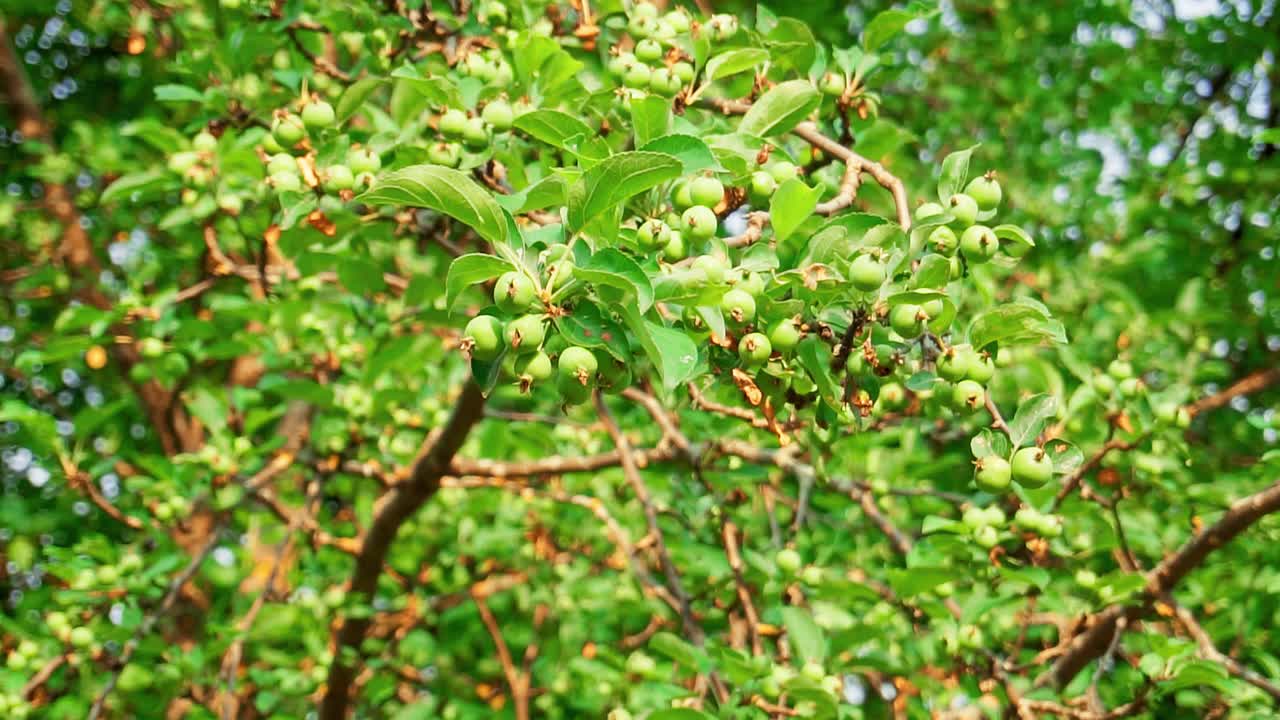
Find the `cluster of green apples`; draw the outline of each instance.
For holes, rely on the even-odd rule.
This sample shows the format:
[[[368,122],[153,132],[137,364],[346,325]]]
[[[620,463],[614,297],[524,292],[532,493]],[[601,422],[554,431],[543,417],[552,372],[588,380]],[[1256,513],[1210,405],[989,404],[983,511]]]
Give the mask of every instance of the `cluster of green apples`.
[[[663,97],[672,97],[693,81],[696,72],[693,64],[679,52],[672,52],[676,38],[687,35],[695,29],[695,22],[682,7],[663,14],[653,3],[641,2],[634,5],[628,15],[628,33],[635,43],[629,51],[618,45],[612,48],[607,68],[609,72],[623,87],[627,98],[638,98],[650,93]],[[736,16],[718,13],[696,28],[713,42],[728,40],[738,33],[739,25]]]
[[[462,162],[464,149],[473,152],[481,152],[489,148],[495,133],[505,133],[511,130],[518,111],[524,109],[523,105],[519,108],[511,103],[504,95],[487,102],[480,110],[473,109],[469,112],[460,108],[446,107],[437,120],[438,139],[429,145],[426,153],[430,163],[457,168]],[[467,67],[465,62],[458,67]]]
[[[918,222],[929,223],[948,214],[952,219],[948,222],[937,226],[928,235],[927,242],[932,251],[952,259],[952,277],[960,277],[963,271],[962,261],[971,265],[981,265],[989,262],[1002,253],[1015,258],[1022,257],[1030,246],[1015,242],[1004,242],[988,224],[995,216],[1003,197],[1003,190],[993,171],[972,179],[962,192],[953,194],[942,203],[924,203],[916,209],[915,217]]]

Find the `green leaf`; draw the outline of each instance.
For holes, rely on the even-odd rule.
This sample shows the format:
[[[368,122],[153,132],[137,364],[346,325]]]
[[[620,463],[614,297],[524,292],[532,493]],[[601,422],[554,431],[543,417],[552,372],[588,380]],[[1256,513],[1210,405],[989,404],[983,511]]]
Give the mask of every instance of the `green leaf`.
[[[122,199],[130,199],[133,194],[137,193],[143,197],[161,193],[169,189],[173,184],[172,175],[163,169],[154,169],[131,173],[119,177],[108,186],[99,199],[100,204],[109,204]]]
[[[0,406],[0,423],[12,421],[16,423],[19,439],[26,442],[32,451],[41,454],[50,454],[61,453],[62,443],[58,434],[54,417],[31,407],[20,401],[13,399],[6,399]]]
[[[603,347],[615,358],[622,361],[630,361],[632,356],[631,349],[624,328],[617,323],[602,314],[598,304],[588,301],[576,305],[567,313],[554,318],[554,323],[561,334],[573,344],[588,347]]]
[[[763,95],[754,103],[743,118],[739,126],[739,132],[762,137],[784,133],[792,129],[817,107],[821,99],[819,94],[810,82],[803,80],[794,80],[778,84]]]
[[[967,149],[951,153],[943,160],[941,173],[937,188],[939,198],[945,207],[949,198],[963,189],[968,178],[970,160],[973,152],[979,146],[975,145]]]
[[[463,255],[453,260],[448,269],[446,280],[446,308],[451,311],[464,290],[476,283],[489,280],[514,269],[513,265],[506,260],[491,255],[476,253]]]
[[[563,176],[559,174],[551,175],[528,187],[514,194],[495,196],[495,200],[509,212],[514,215],[518,215],[540,209],[563,206],[567,201],[569,185]]]
[[[335,108],[338,123],[344,123],[358,111],[366,100],[386,82],[385,78],[370,76],[356,81],[347,88],[340,97]]]
[[[803,222],[811,216],[823,191],[818,188],[812,188],[798,178],[789,178],[779,186],[770,198],[770,220],[775,236],[779,242],[786,240]]]
[[[1055,396],[1044,394],[1038,394],[1022,401],[1014,417],[1009,423],[1010,440],[1015,448],[1020,448],[1034,441],[1037,436],[1042,432],[1049,420],[1056,416],[1058,409],[1058,402]]]
[[[1042,568],[1029,566],[1020,568],[1001,566],[1000,573],[1006,581],[1028,585],[1043,590],[1048,584],[1051,578],[1049,572]]]
[[[649,648],[658,653],[667,657],[675,662],[690,668],[696,668],[705,660],[705,653],[701,650],[679,637],[669,632],[664,631],[655,634],[649,641]]]
[[[548,145],[591,159],[598,160],[608,156],[608,148],[597,141],[597,132],[576,116],[555,109],[539,109],[522,114],[514,120],[514,128]]]
[[[994,234],[1000,239],[1029,248],[1035,247],[1035,242],[1027,232],[1017,225],[1009,224],[1002,224],[993,228]]]
[[[338,264],[336,269],[340,282],[350,291],[358,295],[369,295],[385,289],[385,283],[381,269],[377,264],[365,258],[344,256]]]
[[[573,271],[575,277],[595,284],[615,287],[635,298],[640,313],[646,312],[654,303],[654,290],[644,270],[631,258],[614,248],[606,248],[594,254],[583,264],[575,267]]]
[[[972,321],[968,331],[969,339],[975,350],[980,350],[993,343],[1001,345],[1047,341],[1057,344],[1065,344],[1067,340],[1063,324],[1054,318],[1043,304],[1029,298],[1018,298],[1012,302],[992,308],[982,313]]]
[[[464,105],[459,88],[452,81],[445,77],[423,77],[415,67],[405,64],[390,73],[392,77],[408,85],[431,104],[438,107],[459,107]]]
[[[667,134],[670,123],[670,106],[668,101],[656,95],[650,95],[643,98],[633,99],[630,104],[630,114],[632,122],[635,140],[635,146],[642,148],[654,139]]]
[[[1059,439],[1052,439],[1045,444],[1044,449],[1049,458],[1053,461],[1054,471],[1056,475],[1069,475],[1075,473],[1084,463],[1085,459],[1082,451],[1075,445],[1067,441]]]
[[[702,711],[690,708],[668,708],[655,711],[647,715],[648,720],[715,720],[715,716]]]
[[[1274,127],[1258,131],[1253,138],[1253,142],[1257,144],[1270,144],[1275,145],[1280,144],[1280,127]]]
[[[712,81],[731,76],[738,73],[761,66],[770,59],[768,51],[757,48],[740,48],[742,49],[731,50],[712,57],[707,63],[704,72],[707,80]]]
[[[506,243],[508,238],[508,225],[501,207],[488,192],[466,174],[457,170],[429,164],[408,167],[384,175],[377,180],[372,188],[358,197],[358,201],[373,205],[403,205],[428,208],[448,215],[472,228],[483,238],[496,245]]]
[[[673,390],[691,378],[698,365],[698,348],[685,332],[668,328],[644,319],[634,305],[621,305],[619,310],[660,376],[666,389]]]
[[[875,52],[893,37],[904,29],[907,24],[914,20],[935,14],[938,10],[908,9],[889,9],[879,13],[868,23],[863,32],[863,47],[868,52]]]
[[[993,455],[1008,458],[1013,449],[1007,436],[989,429],[983,429],[971,439],[970,446],[974,458],[981,458]]]
[[[796,358],[802,366],[814,380],[821,395],[834,407],[838,405],[843,395],[841,387],[832,373],[831,366],[833,356],[830,347],[816,336],[809,336],[800,343],[796,351]]]
[[[719,164],[711,150],[701,139],[686,134],[672,134],[654,139],[639,149],[643,151],[661,153],[676,158],[683,165],[682,174],[687,176],[695,174],[707,169],[719,169]]]
[[[889,583],[896,593],[905,598],[913,597],[957,578],[957,574],[955,570],[939,567],[914,567],[905,569],[894,569],[889,571]]]
[[[783,624],[787,631],[788,639],[796,655],[804,662],[820,662],[825,659],[827,650],[826,638],[807,609],[793,606],[786,606],[781,609]]]
[[[578,231],[591,220],[609,209],[617,206],[633,196],[679,176],[682,170],[680,161],[669,155],[653,152],[636,151],[617,154],[602,161],[588,170],[570,192],[569,205],[569,226]]]
[[[189,86],[176,84],[157,85],[154,89],[156,99],[161,102],[204,102],[204,97],[203,93]]]

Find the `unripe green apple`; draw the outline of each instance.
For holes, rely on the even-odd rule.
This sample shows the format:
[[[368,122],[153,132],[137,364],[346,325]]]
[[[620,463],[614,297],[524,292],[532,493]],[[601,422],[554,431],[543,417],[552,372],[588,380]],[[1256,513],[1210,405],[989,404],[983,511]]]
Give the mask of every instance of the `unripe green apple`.
[[[767,361],[772,352],[770,341],[764,334],[757,332],[746,334],[740,339],[738,347],[739,355],[743,365],[751,367],[761,365]]]
[[[920,306],[912,304],[901,304],[892,308],[889,317],[891,328],[902,337],[909,340],[918,337],[923,333],[927,316]]]
[[[640,62],[648,64],[657,62],[663,56],[663,50],[661,44],[657,41],[651,38],[647,38],[639,41],[636,45],[634,51],[635,56]]]
[[[775,350],[786,353],[793,349],[798,345],[802,335],[800,324],[796,319],[788,318],[779,321],[773,325],[769,333],[769,338],[771,345]]]
[[[463,131],[463,141],[466,146],[473,150],[481,150],[488,147],[491,138],[488,127],[483,119],[479,117],[473,117],[468,119]]]
[[[802,566],[803,560],[798,552],[793,549],[785,548],[778,551],[775,555],[774,561],[778,568],[786,575],[794,575]]]
[[[936,369],[938,376],[950,382],[958,382],[967,378],[970,370],[970,365],[976,358],[971,349],[966,345],[951,346],[937,358]]]
[[[695,204],[684,211],[681,218],[682,222],[682,229],[685,235],[694,240],[707,240],[714,236],[717,230],[718,222],[715,214],[709,206]]]
[[[650,82],[652,72],[649,67],[639,62],[628,67],[623,77],[623,84],[627,87],[635,89],[643,89],[648,87]]]
[[[637,229],[636,237],[641,248],[650,251],[662,248],[669,242],[671,230],[662,220],[654,218],[646,221]]]
[[[531,308],[537,301],[537,292],[532,280],[519,271],[508,271],[499,277],[494,287],[493,294],[494,301],[504,312],[515,313],[524,312]]]
[[[447,167],[457,167],[461,161],[461,149],[456,143],[441,142],[436,143],[432,143],[428,148],[427,156],[429,161],[435,164]]]
[[[684,84],[675,76],[671,70],[665,67],[659,67],[651,73],[649,85],[649,89],[653,92],[664,97],[671,97],[677,94]]]
[[[696,72],[694,67],[691,63],[684,61],[678,61],[672,67],[672,74],[683,84],[688,84],[694,79]]]
[[[979,264],[986,263],[998,253],[999,247],[999,242],[993,231],[985,225],[976,224],[967,228],[963,233],[960,239],[960,249],[964,254],[965,259],[971,264]]]
[[[195,152],[182,151],[172,154],[167,161],[167,166],[171,171],[181,175],[185,175],[190,170],[200,161],[199,155]]]
[[[852,261],[849,272],[850,280],[856,288],[864,292],[870,292],[879,289],[886,279],[886,271],[884,265],[876,258],[868,254],[861,254]]]
[[[584,387],[594,387],[595,380],[599,365],[597,358],[590,350],[577,346],[569,346],[562,351],[557,360],[557,371],[561,381],[572,381]]]
[[[512,127],[514,120],[514,112],[509,102],[504,99],[499,98],[488,103],[482,112],[483,121],[498,131],[506,131]]]
[[[210,153],[216,150],[218,141],[212,134],[206,131],[202,131],[194,137],[192,145],[195,151],[199,152]]]
[[[972,179],[965,188],[965,193],[974,199],[980,210],[986,212],[994,210],[998,207],[1002,199],[1002,189],[993,172],[990,172],[982,176]]]
[[[326,129],[332,127],[336,122],[336,113],[332,105],[322,100],[316,100],[305,105],[300,113],[304,125],[308,130]]]
[[[831,72],[827,72],[820,81],[820,89],[826,95],[838,97],[844,93],[846,88],[846,82],[845,78],[842,74]]]
[[[537,314],[530,314],[519,317],[506,325],[505,332],[506,345],[513,351],[522,354],[536,352],[542,344],[545,336],[544,316]]]
[[[887,411],[893,411],[898,410],[904,407],[906,403],[906,390],[902,385],[896,382],[892,382],[881,386],[877,399],[877,406]]]
[[[972,380],[962,380],[953,386],[952,403],[956,410],[967,414],[975,412],[985,404],[985,389],[982,384]]]
[[[689,14],[682,8],[676,8],[663,16],[663,19],[675,34],[683,34],[689,32],[691,28],[691,20]]]
[[[1005,458],[995,455],[989,455],[978,460],[975,464],[975,483],[982,490],[993,493],[999,493],[1008,489],[1011,479],[1011,465]]]
[[[694,204],[714,208],[723,199],[724,191],[723,185],[716,177],[707,175],[695,178],[690,183],[690,196]]]
[[[781,184],[787,180],[796,177],[798,173],[798,169],[792,162],[781,160],[773,163],[766,168],[778,184]]]
[[[995,372],[995,366],[989,352],[973,353],[968,362],[967,379],[980,383],[985,384],[991,380]]]
[[[454,108],[450,108],[443,113],[438,123],[438,131],[449,138],[456,139],[461,138],[466,129],[468,119],[466,115],[462,110]]]
[[[984,549],[990,549],[996,546],[999,541],[999,531],[994,527],[987,525],[976,529],[973,534],[974,539],[977,544]]]
[[[89,628],[81,626],[72,628],[70,635],[70,644],[75,647],[82,650],[91,646],[94,642],[94,634]]]
[[[718,256],[714,255],[703,255],[694,259],[691,265],[692,269],[700,271],[705,274],[708,283],[715,284],[719,284],[724,281],[726,272],[725,261]]]
[[[957,193],[948,198],[947,204],[953,216],[960,227],[967,228],[977,222],[978,208],[976,201],[971,197],[962,193]]]
[[[1014,480],[1024,487],[1031,488],[1037,488],[1042,487],[1052,479],[1054,468],[1052,460],[1042,448],[1032,446],[1023,448],[1016,452],[1011,463]]]
[[[662,249],[662,258],[668,262],[676,262],[683,259],[687,256],[687,247],[684,238],[683,233],[677,230],[669,230],[667,243]]]
[[[355,178],[350,168],[344,165],[332,165],[327,168],[325,174],[325,185],[326,189],[335,192],[352,189],[355,184]]]
[[[745,324],[754,320],[756,313],[756,305],[754,297],[745,291],[734,287],[725,293],[721,302],[721,310],[736,323]]]
[[[278,153],[269,158],[267,166],[267,171],[270,176],[279,173],[289,173],[296,174],[298,171],[297,159],[292,156],[285,153]]]
[[[959,246],[959,240],[954,231],[949,226],[938,226],[931,231],[927,239],[929,246],[936,252],[947,257],[954,256]]]
[[[302,120],[295,114],[285,111],[277,114],[273,122],[272,135],[279,144],[285,148],[291,148],[307,136],[307,129]]]
[[[607,64],[607,68],[610,74],[616,78],[620,79],[625,76],[626,71],[630,66],[639,62],[633,53],[622,51],[611,57]]]
[[[482,361],[492,360],[499,355],[503,347],[504,329],[502,323],[498,318],[488,315],[480,315],[473,318],[466,326],[463,333],[464,349],[472,357]]]
[[[750,184],[750,194],[753,200],[763,206],[772,195],[776,189],[778,184],[776,180],[769,172],[762,171],[756,171],[752,174]]]
[[[627,659],[625,663],[625,668],[628,673],[646,677],[655,672],[657,668],[657,663],[653,658],[640,651],[634,651]]]

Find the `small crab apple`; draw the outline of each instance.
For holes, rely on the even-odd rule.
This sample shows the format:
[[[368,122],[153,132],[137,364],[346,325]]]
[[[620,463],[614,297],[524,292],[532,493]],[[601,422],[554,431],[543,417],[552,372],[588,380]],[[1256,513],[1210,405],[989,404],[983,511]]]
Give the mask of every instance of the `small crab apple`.
[[[668,239],[661,251],[662,258],[668,262],[676,262],[683,259],[687,256],[687,246],[682,232],[675,230],[670,230],[668,234]]]
[[[756,366],[764,364],[772,353],[772,348],[769,340],[763,333],[753,332],[744,336],[739,340],[738,349],[740,359],[745,366]]]
[[[953,406],[956,410],[968,414],[975,412],[985,404],[985,389],[982,384],[972,380],[962,380],[953,386],[952,400]]]
[[[671,229],[661,219],[653,218],[642,223],[636,232],[636,239],[642,249],[649,250],[657,250],[666,246],[670,239]]]
[[[484,122],[499,131],[505,131],[512,128],[514,120],[514,112],[510,104],[507,100],[500,98],[488,103],[484,108],[481,116]]]
[[[995,365],[990,353],[985,351],[973,353],[968,362],[966,378],[984,384],[988,383],[994,375],[995,371]]]
[[[967,378],[969,371],[970,364],[974,358],[972,351],[968,346],[952,346],[943,352],[937,359],[936,368],[938,376],[950,382],[958,382]]]
[[[877,406],[889,411],[901,410],[906,405],[906,391],[903,385],[896,382],[892,382],[881,386],[877,399]]]
[[[978,212],[978,205],[972,197],[962,193],[957,193],[948,198],[947,204],[953,216],[960,227],[966,228],[976,223]]]
[[[864,253],[855,258],[850,265],[849,274],[850,280],[856,288],[864,292],[869,292],[879,289],[886,279],[886,272],[884,264],[870,254]]]
[[[902,304],[894,307],[890,312],[890,325],[895,332],[902,337],[909,340],[918,337],[923,333],[928,316],[919,305],[909,304]]]
[[[726,292],[721,301],[721,310],[735,322],[741,324],[750,323],[756,316],[756,303],[754,297],[743,289],[733,288]]]
[[[276,113],[272,128],[272,136],[283,148],[291,148],[307,136],[307,130],[301,119],[295,114],[285,111]]]
[[[976,224],[967,228],[963,233],[960,240],[960,249],[964,254],[965,259],[972,264],[979,264],[987,262],[996,255],[999,249],[999,242],[993,231],[985,225]]]
[[[344,165],[332,165],[327,168],[325,172],[325,188],[333,192],[352,189],[355,184],[355,178],[350,168]]]
[[[846,80],[843,74],[832,72],[827,72],[820,81],[820,88],[823,93],[830,96],[840,96],[845,92],[846,86]]]
[[[793,349],[798,345],[802,335],[801,324],[796,318],[786,318],[775,323],[770,330],[769,339],[772,346],[775,350],[785,353]]]
[[[652,72],[649,67],[640,63],[636,63],[628,67],[623,77],[623,83],[626,87],[636,89],[644,89],[649,86]]]
[[[486,315],[480,315],[473,318],[466,326],[463,333],[462,349],[469,357],[483,361],[494,360],[500,353],[503,346],[504,329],[500,320],[494,316]]]
[[[433,143],[428,147],[427,154],[428,160],[435,164],[450,167],[456,167],[460,164],[462,155],[460,147],[456,143],[442,142]]]
[[[705,274],[708,283],[717,284],[724,282],[726,272],[726,263],[722,258],[716,255],[703,255],[696,258],[691,265],[692,269],[700,271]]]
[[[789,576],[794,574],[799,571],[803,564],[803,560],[799,553],[795,550],[790,548],[783,548],[776,553],[774,559],[775,565],[785,574]]]
[[[522,389],[527,390],[532,383],[544,381],[550,378],[553,373],[553,366],[549,356],[543,350],[535,353],[517,358],[514,366],[515,372],[521,383]]]
[[[707,175],[693,179],[690,183],[690,194],[693,204],[713,208],[723,199],[724,191],[723,184],[713,176]]]
[[[301,111],[301,119],[306,128],[310,130],[317,130],[330,128],[336,124],[336,113],[332,105],[322,100],[314,100],[305,105]]]
[[[438,128],[439,132],[449,138],[456,139],[460,139],[463,135],[466,129],[468,119],[465,112],[456,108],[448,108],[441,116],[438,123]]]
[[[542,315],[530,314],[517,318],[509,323],[505,329],[505,338],[508,346],[514,351],[521,354],[534,352],[538,350],[545,337],[544,319]]]
[[[643,63],[653,63],[659,60],[663,54],[663,50],[661,44],[656,40],[650,38],[646,38],[639,41],[635,46],[634,53],[637,59]]]
[[[959,246],[959,240],[954,230],[947,226],[940,226],[933,229],[928,236],[927,241],[929,246],[936,252],[949,258],[954,255]]]
[[[683,84],[688,84],[694,79],[696,71],[691,63],[684,61],[678,61],[671,68],[674,76]]]
[[[1032,446],[1020,449],[1014,456],[1011,465],[1014,479],[1021,485],[1028,488],[1037,488],[1042,487],[1052,479],[1054,468],[1052,460],[1042,448]]]
[[[352,148],[347,155],[346,163],[355,175],[362,175],[368,173],[377,173],[381,168],[381,157],[369,147],[360,148]]]
[[[209,153],[215,151],[217,147],[217,138],[207,131],[202,131],[193,138],[192,146],[195,151]]]
[[[718,223],[715,213],[707,206],[696,204],[684,211],[681,217],[683,233],[691,239],[696,240],[707,240],[715,235]]]
[[[766,203],[776,189],[778,184],[777,180],[769,173],[765,171],[756,171],[751,175],[750,186],[750,194],[753,201],[762,205]]]
[[[629,364],[615,358],[607,352],[597,351],[595,353],[598,363],[597,383],[602,391],[613,394],[620,393],[632,385],[633,377]]]
[[[562,351],[557,360],[557,372],[562,381],[576,383],[584,387],[593,387],[599,366],[597,358],[590,350],[579,346],[569,346]]]
[[[671,70],[665,67],[660,67],[652,72],[649,83],[649,89],[653,92],[664,97],[670,97],[674,96],[679,92],[683,85],[679,78],[675,76]]]
[[[1008,489],[1011,481],[1011,467],[1009,461],[997,455],[989,455],[979,459],[974,463],[975,469],[974,479],[977,486],[984,491],[995,493],[1002,492]]]
[[[473,117],[468,119],[463,132],[463,142],[469,149],[476,150],[482,150],[488,147],[491,139],[489,129],[484,120],[480,117]]]
[[[974,199],[981,211],[988,212],[995,210],[999,205],[1002,199],[1002,188],[996,179],[994,171],[990,171],[985,174],[970,181],[965,188],[965,193]]]
[[[505,312],[514,313],[526,311],[537,302],[537,292],[533,281],[523,273],[516,271],[509,271],[499,277],[494,287],[493,298],[496,305]]]
[[[774,178],[776,182],[780,184],[791,178],[797,177],[798,169],[793,163],[785,160],[779,160],[768,166],[767,170]]]

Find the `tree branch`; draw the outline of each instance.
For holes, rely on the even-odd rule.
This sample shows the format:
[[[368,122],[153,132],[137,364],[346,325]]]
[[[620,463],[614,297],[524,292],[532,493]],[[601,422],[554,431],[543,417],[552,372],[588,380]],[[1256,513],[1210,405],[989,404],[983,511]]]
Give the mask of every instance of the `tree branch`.
[[[433,441],[429,440],[420,453],[407,480],[395,486],[390,496],[380,507],[373,522],[365,536],[350,583],[349,592],[370,600],[375,593],[388,551],[401,525],[429,499],[436,493],[456,454],[472,428],[482,418],[485,399],[479,385],[468,379],[456,403],[452,415]],[[345,650],[357,650],[370,624],[369,617],[347,617],[335,637],[334,659],[328,675],[326,692],[320,707],[320,720],[342,720],[346,714],[356,667],[345,656]]]
[[[1119,622],[1139,619],[1148,612],[1153,601],[1167,593],[1192,570],[1201,564],[1212,551],[1226,544],[1264,516],[1280,510],[1280,480],[1265,489],[1235,502],[1213,526],[1185,543],[1180,549],[1146,574],[1146,589],[1140,603],[1132,605],[1113,605],[1090,618],[1088,628],[1071,640],[1066,650],[1053,666],[1036,680],[1037,687],[1052,684],[1059,688],[1065,687],[1087,664],[1105,653]]]

